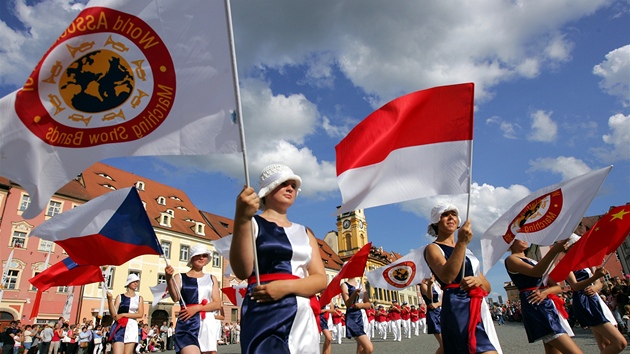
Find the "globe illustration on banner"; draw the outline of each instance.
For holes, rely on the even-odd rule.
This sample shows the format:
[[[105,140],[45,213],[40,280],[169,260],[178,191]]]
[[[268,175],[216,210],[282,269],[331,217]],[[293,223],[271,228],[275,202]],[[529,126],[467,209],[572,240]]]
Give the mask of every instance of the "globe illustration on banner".
[[[123,104],[133,93],[134,85],[133,71],[127,61],[116,53],[108,50],[99,50],[87,54],[79,58],[67,67],[61,78],[59,85],[59,91],[66,104],[79,111],[93,113],[111,110]]]

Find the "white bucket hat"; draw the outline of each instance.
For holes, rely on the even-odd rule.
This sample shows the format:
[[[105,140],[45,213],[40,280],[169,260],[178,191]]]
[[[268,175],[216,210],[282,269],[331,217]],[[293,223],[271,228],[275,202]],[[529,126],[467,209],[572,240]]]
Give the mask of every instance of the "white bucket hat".
[[[133,274],[129,274],[126,280],[126,282],[125,287],[126,287],[133,282],[141,280],[140,279],[138,276],[138,275],[131,273]]]
[[[442,203],[444,204],[439,204],[432,209],[431,214],[431,218],[430,223],[427,230],[428,234],[432,236],[437,237],[434,227],[434,225],[438,223],[441,217],[441,215],[448,211],[456,211],[458,215],[458,226],[461,222],[461,218],[459,216],[459,209],[455,205],[448,203]]]
[[[281,164],[273,164],[264,168],[261,173],[259,183],[260,185],[260,189],[258,193],[259,198],[263,198],[277,187],[288,180],[292,180],[296,181],[296,196],[299,192],[302,181],[300,177],[293,172],[289,167]]]
[[[190,253],[189,259],[187,264],[188,268],[192,266],[192,258],[198,255],[204,254],[208,255],[208,262],[211,255],[211,253],[205,246],[198,244],[193,246],[192,247]]]

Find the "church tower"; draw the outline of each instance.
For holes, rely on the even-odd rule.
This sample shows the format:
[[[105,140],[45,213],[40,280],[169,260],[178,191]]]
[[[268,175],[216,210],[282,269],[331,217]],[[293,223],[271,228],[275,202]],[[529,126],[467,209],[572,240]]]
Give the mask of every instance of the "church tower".
[[[337,221],[338,235],[337,239],[338,247],[338,253],[342,260],[346,260],[359,251],[362,247],[368,243],[367,228],[364,211],[363,209],[360,209],[341,214],[337,216]]]

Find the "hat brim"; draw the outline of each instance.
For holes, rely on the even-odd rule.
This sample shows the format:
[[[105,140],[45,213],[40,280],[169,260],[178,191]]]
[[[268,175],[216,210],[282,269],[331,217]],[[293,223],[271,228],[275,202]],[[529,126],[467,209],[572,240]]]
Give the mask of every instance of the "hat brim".
[[[200,255],[205,254],[208,256],[207,259],[207,265],[210,261],[211,254],[208,250],[208,252],[203,252],[194,254],[190,256],[188,262],[187,261],[187,266],[190,267],[192,266],[192,261],[193,257]]]
[[[300,177],[294,174],[287,174],[289,175],[284,175],[270,183],[270,184],[260,189],[258,193],[259,198],[263,198],[271,192],[280,185],[288,180],[292,180],[296,181],[296,188],[298,191],[301,185],[302,181]]]

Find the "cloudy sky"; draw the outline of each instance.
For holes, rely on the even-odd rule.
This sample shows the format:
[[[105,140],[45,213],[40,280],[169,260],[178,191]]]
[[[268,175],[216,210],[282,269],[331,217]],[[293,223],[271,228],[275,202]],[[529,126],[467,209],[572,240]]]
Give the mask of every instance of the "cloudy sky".
[[[630,0],[441,1],[437,2],[356,0],[352,1],[258,1],[232,0],[232,12],[251,182],[256,187],[259,171],[269,163],[286,163],[304,179],[302,191],[289,219],[310,226],[321,239],[329,231],[336,229],[334,211],[341,202],[335,171],[335,145],[362,119],[386,102],[401,95],[430,87],[467,82],[475,82],[475,108],[473,172],[470,215],[476,237],[470,246],[480,258],[479,237],[510,206],[533,191],[611,164],[615,166],[585,215],[603,215],[610,206],[630,203]],[[22,86],[39,59],[83,7],[81,2],[62,0],[10,0],[0,3],[0,97]],[[236,155],[161,158],[149,157],[108,159],[104,162],[181,189],[203,210],[232,218],[235,198],[244,183],[242,156]],[[425,235],[430,210],[442,196],[366,210],[369,239],[377,246],[403,254],[430,241]],[[500,263],[487,274],[493,285],[492,296],[504,295],[503,282],[509,279]],[[467,197],[447,197],[465,211]]]

